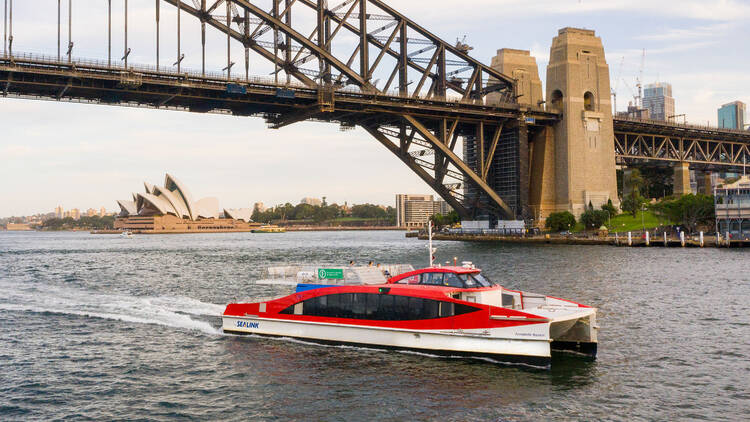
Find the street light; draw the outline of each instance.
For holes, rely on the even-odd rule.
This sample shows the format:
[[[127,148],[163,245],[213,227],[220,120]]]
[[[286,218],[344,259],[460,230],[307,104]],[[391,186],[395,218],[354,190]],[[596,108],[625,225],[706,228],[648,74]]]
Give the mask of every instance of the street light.
[[[643,205],[642,203],[641,207],[641,211],[642,221],[643,232],[645,233],[645,222],[644,213],[646,208],[644,203]]]

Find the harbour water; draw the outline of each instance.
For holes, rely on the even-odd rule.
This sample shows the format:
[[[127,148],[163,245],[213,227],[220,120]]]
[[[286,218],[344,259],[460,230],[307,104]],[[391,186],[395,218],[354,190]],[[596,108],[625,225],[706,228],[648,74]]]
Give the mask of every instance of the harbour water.
[[[403,232],[370,232],[137,236],[133,239],[83,233],[0,233],[0,420],[173,420],[412,420],[501,421],[582,420],[747,420],[750,409],[750,260],[743,250],[658,249],[552,245],[495,245],[486,243],[436,242],[438,259],[472,260],[489,276],[507,286],[571,299],[599,307],[600,341],[597,361],[557,355],[549,371],[463,359],[446,359],[410,353],[313,345],[296,341],[222,335],[219,316],[227,302],[273,296],[279,288],[252,284],[266,265],[293,262],[403,262],[424,267],[427,256],[424,242],[403,237]]]

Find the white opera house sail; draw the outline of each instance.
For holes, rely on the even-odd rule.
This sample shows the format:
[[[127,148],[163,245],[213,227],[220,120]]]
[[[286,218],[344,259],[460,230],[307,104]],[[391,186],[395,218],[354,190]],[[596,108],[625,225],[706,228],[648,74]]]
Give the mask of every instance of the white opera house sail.
[[[118,200],[117,203],[121,210],[115,223],[115,228],[119,230],[126,230],[143,233],[177,233],[250,231],[260,226],[251,220],[252,210],[248,208],[236,209],[225,209],[220,211],[218,199],[211,197],[194,200],[192,195],[185,185],[172,175],[166,174],[163,186],[144,183],[144,192],[132,194],[132,200]]]

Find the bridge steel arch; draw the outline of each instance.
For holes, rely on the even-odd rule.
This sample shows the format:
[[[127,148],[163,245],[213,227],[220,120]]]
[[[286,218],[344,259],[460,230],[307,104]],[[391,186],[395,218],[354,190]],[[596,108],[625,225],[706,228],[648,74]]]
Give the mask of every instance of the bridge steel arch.
[[[467,44],[449,44],[380,0],[344,0],[331,8],[325,0],[161,0],[155,2],[157,28],[161,2],[177,8],[179,14],[193,15],[200,23],[203,68],[200,73],[180,70],[178,49],[178,73],[160,65],[158,39],[156,68],[113,62],[111,56],[105,61],[36,56],[5,50],[0,58],[0,89],[3,95],[181,110],[263,116],[272,129],[307,120],[336,122],[345,130],[360,126],[393,153],[465,218],[490,215],[513,219],[521,215],[520,203],[508,204],[491,179],[498,165],[496,152],[506,132],[524,133],[527,122],[542,125],[557,120],[557,114],[519,107],[516,101],[516,81],[469,56]],[[205,72],[206,26],[227,35],[226,77]],[[249,75],[251,52],[274,66],[273,80]],[[245,77],[232,76],[231,44],[239,44],[245,51]],[[457,152],[458,140],[471,144],[475,155],[469,162]],[[495,103],[489,105],[486,97],[492,93]],[[518,180],[529,176],[517,170]]]

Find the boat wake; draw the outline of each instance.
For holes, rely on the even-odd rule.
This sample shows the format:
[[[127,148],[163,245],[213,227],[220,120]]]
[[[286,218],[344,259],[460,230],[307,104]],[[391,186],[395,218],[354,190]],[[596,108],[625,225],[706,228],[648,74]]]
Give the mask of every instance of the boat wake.
[[[210,335],[222,335],[222,331],[200,317],[217,317],[223,312],[224,306],[199,301],[191,298],[176,296],[160,296],[152,297],[90,291],[73,288],[54,286],[45,286],[41,288],[35,285],[21,286],[12,283],[0,282],[0,289],[5,293],[0,300],[0,311],[62,314],[122,321],[132,323],[161,325],[181,329],[195,331]]]

